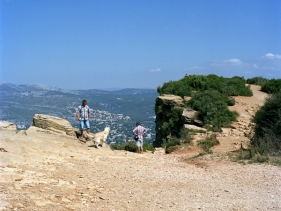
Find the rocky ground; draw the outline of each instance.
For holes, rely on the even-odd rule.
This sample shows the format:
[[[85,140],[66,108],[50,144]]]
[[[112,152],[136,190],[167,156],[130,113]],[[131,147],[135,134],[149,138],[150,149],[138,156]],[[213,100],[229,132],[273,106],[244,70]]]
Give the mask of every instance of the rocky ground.
[[[157,149],[154,154],[150,153],[139,154],[122,151],[113,151],[108,147],[97,149],[88,142],[84,144],[75,138],[32,126],[26,131],[17,132],[13,129],[4,128],[0,129],[1,140],[0,145],[0,210],[109,210],[113,211],[126,210],[236,210],[281,210],[281,167],[262,164],[250,164],[244,165],[230,161],[222,157],[228,152],[237,149],[242,143],[246,146],[249,141],[243,133],[248,130],[251,116],[263,102],[266,95],[258,91],[259,86],[252,86],[255,95],[250,98],[236,97],[237,104],[231,108],[240,114],[238,121],[234,125],[232,129],[225,129],[219,138],[220,144],[213,149],[214,154],[201,160],[188,160],[186,159],[197,154],[201,151],[196,145],[188,149],[184,149],[172,154],[166,155],[162,149]]]

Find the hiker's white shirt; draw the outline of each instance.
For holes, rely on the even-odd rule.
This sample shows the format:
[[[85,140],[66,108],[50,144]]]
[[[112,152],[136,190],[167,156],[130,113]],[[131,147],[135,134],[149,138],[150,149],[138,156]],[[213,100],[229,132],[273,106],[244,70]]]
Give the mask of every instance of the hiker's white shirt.
[[[78,112],[80,115],[80,119],[83,120],[88,120],[88,113],[90,113],[89,109],[90,108],[86,105],[84,108],[81,104],[78,108]]]

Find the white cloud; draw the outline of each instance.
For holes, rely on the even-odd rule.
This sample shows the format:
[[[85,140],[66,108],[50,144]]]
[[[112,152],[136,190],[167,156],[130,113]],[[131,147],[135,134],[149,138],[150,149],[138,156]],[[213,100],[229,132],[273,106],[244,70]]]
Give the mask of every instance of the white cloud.
[[[217,67],[235,66],[241,66],[243,64],[239,59],[235,58],[232,59],[220,61],[214,60],[210,65],[210,66]]]
[[[263,56],[261,57],[268,59],[278,59],[279,60],[280,59],[281,61],[281,55],[275,54],[275,55],[271,53],[268,53]]]
[[[239,65],[243,63],[238,59],[234,58],[233,59],[225,60],[224,61],[224,62],[234,65]]]
[[[266,54],[261,57],[260,58],[260,68],[266,70],[271,70],[275,71],[277,70],[281,70],[281,55],[269,53]]]
[[[260,67],[256,64],[253,64],[253,68],[257,69],[258,68]]]
[[[150,72],[159,72],[163,71],[159,68],[155,68],[157,69],[151,69]]]
[[[189,68],[186,69],[188,70],[192,70],[205,69],[203,67],[193,66]]]

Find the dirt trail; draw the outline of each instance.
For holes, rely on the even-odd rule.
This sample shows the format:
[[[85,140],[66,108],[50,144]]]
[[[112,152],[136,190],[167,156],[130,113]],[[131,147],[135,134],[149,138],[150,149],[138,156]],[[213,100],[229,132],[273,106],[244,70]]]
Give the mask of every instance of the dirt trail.
[[[281,210],[281,168],[276,166],[252,164],[244,165],[224,160],[205,160],[190,162],[184,160],[192,151],[186,150],[185,153],[165,155],[162,149],[158,149],[154,154],[150,153],[140,154],[121,151],[113,151],[108,147],[97,149],[91,146],[91,143],[82,144],[76,139],[61,135],[52,134],[46,130],[32,127],[25,132],[21,131],[17,133],[11,130],[0,130],[0,147],[6,150],[0,150],[0,191],[0,210],[84,210],[88,211],[97,210],[115,211],[124,210],[172,210],[176,211],[201,210]],[[255,102],[248,98],[242,100],[248,104]],[[258,102],[263,101],[263,97]]]
[[[232,123],[232,128],[224,128],[222,135],[217,139],[220,141],[220,145],[214,148],[214,152],[222,154],[226,154],[231,151],[239,149],[241,146],[246,147],[248,146],[250,141],[248,137],[252,130],[252,125],[251,121],[254,115],[259,108],[264,104],[265,100],[269,95],[260,91],[261,86],[255,85],[251,85],[251,89],[253,92],[253,97],[237,96],[233,97],[236,102],[234,106],[230,106],[229,109],[232,111],[236,111],[239,115],[236,122]]]

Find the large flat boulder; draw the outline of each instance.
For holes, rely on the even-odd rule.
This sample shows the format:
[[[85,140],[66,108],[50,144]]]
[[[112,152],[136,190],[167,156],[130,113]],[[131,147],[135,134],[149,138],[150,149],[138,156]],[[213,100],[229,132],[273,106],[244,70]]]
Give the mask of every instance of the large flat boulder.
[[[32,125],[36,127],[46,129],[51,130],[55,132],[66,134],[71,136],[75,136],[75,134],[72,125],[66,120],[58,117],[41,114],[35,114],[34,118],[33,116],[33,121]]]

